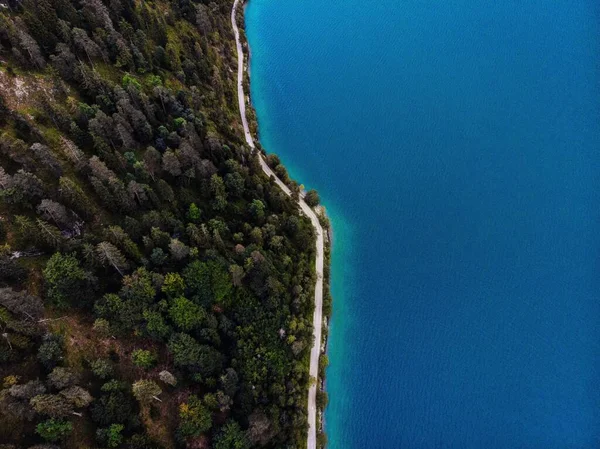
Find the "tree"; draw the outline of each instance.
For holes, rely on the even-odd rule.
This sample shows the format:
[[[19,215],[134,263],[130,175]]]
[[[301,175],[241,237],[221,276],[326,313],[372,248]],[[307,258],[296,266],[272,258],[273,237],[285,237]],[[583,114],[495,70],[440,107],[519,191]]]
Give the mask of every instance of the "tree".
[[[46,289],[46,296],[57,308],[65,308],[71,305],[78,305],[77,300],[81,298],[85,303],[86,298],[87,284],[91,276],[80,265],[79,261],[74,254],[67,254],[55,253],[49,260],[43,272]]]
[[[94,67],[92,59],[98,58],[102,56],[102,52],[99,46],[91,39],[89,37],[85,30],[78,28],[72,28],[72,39],[75,46],[79,51],[85,54],[91,66]]]
[[[12,313],[20,317],[32,320],[40,319],[43,314],[43,304],[40,298],[29,294],[25,291],[16,292],[10,288],[0,288],[0,306],[2,306]]]
[[[44,219],[48,221],[52,221],[60,228],[69,228],[71,224],[71,217],[66,208],[61,204],[51,200],[47,199],[43,199],[37,207],[37,211],[41,214]]]
[[[33,154],[38,163],[43,167],[43,169],[48,171],[56,177],[62,176],[62,170],[61,165],[54,155],[52,153],[48,147],[39,143],[34,143],[30,148],[30,150]]]
[[[126,385],[121,382],[116,381],[112,381],[103,385],[101,389],[102,393],[101,397],[94,402],[91,407],[91,414],[93,421],[102,426],[107,426],[112,423],[127,423],[135,413],[133,398],[127,391]]]
[[[119,249],[110,243],[106,242],[100,242],[96,247],[96,252],[98,259],[102,264],[112,266],[122,277],[124,274],[124,272],[127,268],[127,263],[125,258]]]
[[[60,440],[66,437],[72,432],[73,428],[70,422],[58,419],[49,419],[40,423],[36,427],[36,433],[41,436],[45,440],[51,442],[55,442]]]
[[[43,341],[38,350],[37,358],[45,367],[49,369],[54,367],[58,361],[62,359],[63,356],[64,346],[63,340],[61,336],[56,334],[46,334],[43,339]]]
[[[95,214],[95,209],[84,192],[72,179],[65,177],[61,177],[59,180],[59,192],[61,196],[67,204],[85,217],[91,217]]]
[[[112,424],[107,428],[102,428],[97,430],[96,434],[99,441],[103,444],[110,448],[115,448],[119,446],[123,441],[123,437],[122,432],[124,429],[124,424]]]
[[[304,199],[307,205],[311,207],[315,207],[316,206],[320,203],[320,199],[317,191],[313,189],[310,189],[306,194]]]
[[[77,377],[70,369],[61,367],[55,367],[49,375],[48,378],[48,383],[53,387],[60,390],[69,387],[73,385],[77,382]]]
[[[164,370],[159,373],[159,379],[165,383],[174,387],[177,383],[175,376],[168,371]]]
[[[259,220],[263,220],[265,213],[265,204],[260,200],[257,199],[253,200],[249,207],[249,210],[252,216]]]
[[[164,252],[162,248],[153,248],[150,258],[151,262],[156,266],[161,266],[167,261],[168,257],[168,255]]]
[[[73,413],[73,406],[67,399],[60,395],[42,394],[31,398],[30,403],[36,412],[54,418],[61,418]]]
[[[182,331],[189,331],[200,326],[206,320],[206,313],[203,308],[194,303],[186,298],[181,296],[173,300],[169,309],[169,316],[175,325]]]
[[[209,9],[206,5],[202,4],[198,4],[196,7],[196,24],[201,33],[205,36],[212,32],[212,26],[209,13]]]
[[[56,54],[50,56],[53,68],[57,71],[62,78],[69,81],[74,79],[76,75],[77,60],[76,56],[72,53],[67,45],[63,43],[58,43],[55,50]]]
[[[75,407],[79,408],[86,407],[92,402],[93,398],[88,391],[79,386],[72,386],[68,388],[63,390],[59,394],[65,398],[70,403]]]
[[[216,394],[215,395],[217,406],[220,412],[223,413],[227,412],[230,409],[233,402],[231,398],[221,390],[218,390]]]
[[[243,177],[240,173],[235,172],[233,173],[228,173],[225,177],[225,184],[229,193],[235,196],[241,196],[244,191],[245,185],[245,181]]]
[[[191,296],[194,301],[206,304],[220,303],[225,297],[231,293],[232,285],[229,274],[225,268],[217,262],[213,261],[205,262],[193,261],[184,270],[183,275],[186,285]]]
[[[209,430],[212,424],[212,419],[210,411],[204,406],[199,398],[194,395],[190,395],[187,402],[179,404],[179,416],[180,422],[177,431],[179,435],[184,438],[189,437],[196,437]]]
[[[58,228],[43,220],[38,218],[36,220],[36,224],[38,235],[38,239],[46,244],[46,245],[56,249],[60,248],[64,240],[62,234]]]
[[[263,446],[267,445],[270,440],[274,436],[275,432],[274,432],[270,421],[266,415],[261,409],[256,409],[249,417],[249,427],[246,435],[252,445],[257,445]]]
[[[155,288],[153,284],[151,273],[147,271],[144,267],[140,267],[135,272],[130,275],[124,276],[122,280],[123,285],[119,293],[123,299],[130,300],[139,305],[143,305],[152,303],[156,294]]]
[[[112,376],[114,371],[112,364],[108,360],[99,358],[90,363],[92,373],[101,379],[106,379]]]
[[[222,178],[218,174],[213,174],[210,180],[210,187],[212,195],[213,195],[212,206],[216,211],[220,211],[224,210],[227,204],[227,195],[224,183]]]
[[[155,180],[155,176],[160,174],[161,170],[161,156],[160,152],[153,147],[148,147],[146,151],[144,152],[143,159],[145,167],[153,181]]]
[[[34,397],[38,395],[44,394],[46,392],[46,388],[42,382],[38,380],[34,380],[21,385],[12,385],[9,390],[9,394],[13,397],[18,399],[22,399],[29,400]]]
[[[188,214],[187,215],[189,220],[195,223],[196,223],[200,220],[201,216],[201,212],[197,205],[195,203],[191,203],[188,210]]]
[[[152,352],[148,350],[139,349],[132,352],[132,360],[135,365],[142,368],[147,369],[153,367],[156,363],[156,356]]]
[[[164,280],[161,290],[170,298],[173,298],[181,296],[184,294],[185,288],[184,280],[179,273],[167,273]]]
[[[74,164],[76,169],[80,170],[84,167],[85,163],[85,155],[81,149],[72,141],[66,138],[61,136],[61,147],[64,153],[70,161]]]
[[[146,322],[146,331],[149,336],[156,340],[162,340],[166,339],[171,332],[170,326],[168,325],[160,312],[147,310],[143,312],[143,316]]]
[[[105,163],[96,156],[92,156],[88,162],[88,166],[92,175],[102,181],[107,182],[111,179],[116,177],[116,174],[107,167]],[[111,123],[102,124],[102,129],[110,136],[112,132],[112,127],[115,126]],[[100,120],[104,114],[99,110],[94,120]],[[92,126],[93,121],[90,121],[90,126]],[[106,120],[110,120],[105,114]],[[107,130],[104,130],[104,126],[108,128]]]
[[[175,177],[180,176],[182,172],[180,163],[177,157],[173,151],[167,150],[162,157],[162,169],[170,174]]]
[[[243,278],[245,274],[243,268],[236,264],[234,264],[229,267],[229,271],[231,275],[233,285],[234,285],[238,287],[242,286],[242,284]]]
[[[233,397],[237,391],[239,387],[238,386],[239,379],[237,373],[234,369],[230,367],[231,368],[227,368],[226,373],[220,377],[220,382],[224,391],[228,396]]]
[[[158,385],[154,381],[148,380],[137,380],[132,386],[133,394],[137,400],[141,403],[148,403],[153,399],[159,401],[161,400],[157,396],[161,394],[162,391]]]
[[[12,186],[14,189],[14,202],[20,203],[26,201],[33,202],[41,198],[44,194],[44,186],[41,180],[35,175],[22,169],[21,169],[12,177]]]
[[[0,189],[3,190],[7,190],[12,187],[13,182],[12,181],[12,176],[11,176],[5,171],[3,167],[0,166]]]
[[[168,343],[168,347],[173,356],[175,365],[184,368],[186,368],[192,372],[196,372],[204,376],[209,376],[220,370],[222,362],[222,357],[220,353],[210,346],[200,344],[190,336],[184,333],[180,333],[172,336]]]
[[[234,421],[230,421],[225,424],[215,438],[214,449],[249,449],[250,445],[245,434],[241,429],[238,423]]]
[[[0,97],[0,124],[4,124],[8,116],[10,111],[3,96],[1,94]]]
[[[189,254],[189,247],[177,239],[171,239],[169,245],[169,249],[173,258],[178,261],[186,258]]]
[[[94,322],[92,329],[97,333],[99,337],[104,338],[110,336],[110,325],[109,321],[103,318],[97,318]]]
[[[30,62],[35,66],[40,69],[45,68],[45,61],[42,55],[39,47],[35,40],[26,32],[24,24],[22,24],[17,31],[20,46],[24,49],[26,53],[29,57]]]
[[[324,391],[318,390],[316,396],[316,401],[317,407],[321,410],[325,409],[327,405],[328,401],[328,397],[326,392]]]

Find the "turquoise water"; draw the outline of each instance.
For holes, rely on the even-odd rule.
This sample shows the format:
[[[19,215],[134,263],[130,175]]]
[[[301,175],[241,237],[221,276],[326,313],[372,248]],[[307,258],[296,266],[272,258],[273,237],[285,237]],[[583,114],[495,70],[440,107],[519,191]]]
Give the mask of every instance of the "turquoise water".
[[[278,153],[296,179],[319,190],[334,219],[333,289],[335,308],[329,351],[327,429],[331,449],[400,448],[564,449],[600,447],[600,7],[597,0],[446,0],[380,0],[374,3],[354,0],[251,0],[246,13],[247,31],[252,51],[252,97],[258,113],[261,141],[268,151]]]

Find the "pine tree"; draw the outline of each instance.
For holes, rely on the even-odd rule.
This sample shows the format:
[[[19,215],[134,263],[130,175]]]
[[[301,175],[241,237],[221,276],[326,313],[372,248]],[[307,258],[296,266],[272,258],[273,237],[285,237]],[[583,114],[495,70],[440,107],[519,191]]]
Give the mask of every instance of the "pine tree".
[[[127,268],[127,263],[125,258],[119,250],[115,246],[110,243],[106,242],[100,242],[96,247],[96,254],[100,262],[104,265],[111,265],[122,277],[124,274],[124,272]]]

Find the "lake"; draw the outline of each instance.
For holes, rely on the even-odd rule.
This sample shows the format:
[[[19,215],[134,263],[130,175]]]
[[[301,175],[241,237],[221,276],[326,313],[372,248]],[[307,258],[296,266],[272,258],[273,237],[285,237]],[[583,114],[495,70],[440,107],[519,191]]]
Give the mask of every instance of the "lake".
[[[334,224],[333,280],[334,310],[329,347],[327,430],[330,449],[401,448],[563,449],[600,447],[600,4],[595,0],[506,0],[498,2],[479,0],[380,0],[374,3],[355,0],[251,0],[246,11],[246,29],[251,48],[251,96],[258,115],[261,142],[268,152],[278,153],[295,179],[319,191]]]

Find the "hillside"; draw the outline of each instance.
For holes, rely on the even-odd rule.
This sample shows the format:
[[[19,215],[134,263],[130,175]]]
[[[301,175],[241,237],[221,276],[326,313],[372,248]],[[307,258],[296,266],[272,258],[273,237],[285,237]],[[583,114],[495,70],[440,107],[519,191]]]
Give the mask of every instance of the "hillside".
[[[235,46],[229,20],[231,2],[109,0],[26,0],[9,2],[0,9],[0,238],[0,381],[0,442],[19,449],[48,444],[66,448],[293,448],[305,445],[309,353],[312,342],[315,231],[294,202],[263,174],[256,156],[245,146],[237,109]],[[288,181],[284,168],[279,164],[276,172]]]

